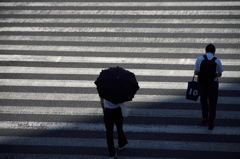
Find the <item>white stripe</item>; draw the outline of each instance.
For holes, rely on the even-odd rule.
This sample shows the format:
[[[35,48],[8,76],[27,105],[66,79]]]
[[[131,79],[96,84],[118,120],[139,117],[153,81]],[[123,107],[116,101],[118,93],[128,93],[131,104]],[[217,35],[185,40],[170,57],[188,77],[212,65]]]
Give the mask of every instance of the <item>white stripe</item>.
[[[124,130],[127,132],[148,133],[162,133],[183,134],[201,134],[222,135],[240,135],[240,128],[238,127],[225,127],[217,126],[211,131],[207,130],[206,127],[199,126],[167,125],[148,125],[150,124],[145,125],[143,124],[139,125],[135,124],[134,125],[124,124]],[[28,121],[24,122],[20,121],[1,121],[0,124],[0,128],[3,129],[8,129],[41,130],[68,130],[89,131],[105,131],[105,129],[104,124],[83,123],[79,123],[49,122],[36,122]]]
[[[79,24],[84,23],[131,23],[137,24],[142,23],[161,24],[240,24],[240,20],[238,19],[158,19],[150,19],[152,18],[144,19],[121,19],[115,18],[117,19],[110,19],[112,18],[107,19],[101,18],[95,19],[87,18],[89,19],[73,18],[66,18],[62,19],[60,18],[54,19],[50,18],[46,19],[42,18],[33,18],[35,19],[29,18],[13,18],[1,19],[0,17],[0,23],[75,23]]]
[[[0,66],[0,73],[20,73],[24,74],[28,73],[41,74],[73,74],[92,75],[99,75],[100,72],[107,68],[64,68],[44,67],[23,67],[5,66]],[[193,70],[171,70],[151,69],[130,69],[126,68],[126,70],[128,70],[132,72],[137,76],[163,76],[182,77],[192,77],[193,75]],[[240,76],[240,71],[228,71],[224,72],[224,77],[239,78]]]
[[[239,6],[240,4],[240,2],[232,1],[228,1],[226,2],[146,2],[113,2],[115,3],[109,2],[100,2],[102,3],[94,2],[83,2],[79,3],[75,2],[63,2],[59,3],[55,2],[43,2],[45,3],[37,2],[1,2],[1,6],[11,6],[9,7],[16,6],[45,6],[53,6],[51,7],[60,6],[66,6],[70,7],[85,6],[99,6],[103,7],[108,6],[115,7],[113,6],[124,7],[147,7],[151,6],[158,7],[167,7],[172,6],[176,7],[193,6],[198,6],[196,7],[205,6]]]
[[[185,96],[163,95],[136,95],[133,101],[140,102],[157,102],[157,103],[161,102],[178,103],[195,103],[197,102],[191,101],[187,101],[185,98]],[[240,98],[238,97],[225,97],[219,96],[218,99],[218,104],[235,104],[239,105],[240,101]]]
[[[139,85],[141,89],[185,89],[187,88],[187,84],[189,83],[185,82],[145,82],[139,81]],[[238,83],[220,83],[219,86],[219,90],[240,90],[240,84]]]
[[[205,15],[240,15],[240,11],[238,10],[146,10],[98,10],[5,10],[0,13],[3,15],[16,15],[21,14],[30,15],[28,14],[35,15],[156,15]]]
[[[240,152],[240,144],[238,143],[222,143],[220,144],[216,142],[190,142],[170,141],[166,141],[144,140],[129,140],[129,145],[128,143],[127,148],[142,149],[155,149],[176,150],[201,151],[205,151],[226,152]],[[96,139],[90,138],[92,139],[80,138],[68,138],[40,137],[17,137],[1,136],[0,139],[0,143],[3,145],[13,145],[46,146],[64,146],[85,147],[107,147],[106,143],[106,139]]]
[[[141,64],[175,64],[188,65],[192,65],[195,63],[196,59],[172,58],[173,59],[167,58],[169,59],[159,58],[135,58],[115,57],[91,57],[63,56],[42,56],[22,55],[0,55],[1,62],[2,61],[29,61],[48,62],[66,62],[91,63],[119,63],[124,64],[122,63]],[[230,59],[229,59],[224,62],[224,65],[240,65],[240,60]]]
[[[181,48],[161,47],[157,48],[147,47],[111,47],[91,46],[57,46],[51,45],[53,46],[41,45],[42,46],[34,45],[0,45],[0,50],[9,50],[30,51],[61,51],[82,52],[100,52],[113,53],[117,52],[126,53],[155,53],[159,54],[164,53],[168,53],[189,54],[195,54],[200,56],[201,55],[205,52],[204,47],[203,49],[189,48]],[[229,48],[219,48],[217,54],[234,54],[238,55],[239,53],[239,49]]]
[[[194,65],[196,60],[197,59],[181,58],[137,58],[117,57],[99,57],[71,56],[46,56],[26,55],[0,55],[1,62],[2,61],[28,61],[49,62],[64,62],[72,63],[70,62],[85,63],[105,63],[130,64],[159,64],[188,65]],[[236,59],[221,59],[223,65],[228,66],[226,65],[239,66],[240,64],[240,60]]]
[[[18,100],[44,100],[63,101],[99,101],[99,97],[98,94],[89,94],[63,93],[29,93],[9,92],[0,92],[0,99],[8,99],[13,100],[11,99]],[[132,101],[139,102],[155,102],[159,103],[163,102],[174,103],[196,103],[195,101],[185,100],[185,95],[181,96],[173,95],[135,95],[135,97]],[[225,97],[219,96],[218,101],[219,104],[235,104],[239,105],[240,101],[240,97]]]
[[[48,107],[18,106],[1,106],[0,110],[0,114],[27,114],[48,115],[85,115],[102,115],[102,110],[99,105],[99,108],[89,108],[77,107],[79,108],[73,107]],[[181,110],[173,109],[175,110],[167,109],[129,109],[130,113],[130,116],[152,117],[168,117],[175,118],[173,117],[184,118],[201,118],[201,111],[199,110]],[[236,111],[218,111],[217,114],[217,119],[240,119],[240,112]]]
[[[229,39],[223,38],[168,38],[140,37],[89,37],[69,36],[60,36],[62,37],[56,36],[7,36],[0,36],[0,41],[6,41],[4,40],[13,41],[50,41],[77,42],[118,42],[137,43],[211,43],[224,43],[228,44],[229,43],[240,44],[240,38],[233,38]]]
[[[96,86],[94,83],[94,81],[80,80],[48,80],[30,79],[0,79],[0,86],[28,86],[33,87],[31,86],[40,87],[72,87],[91,88],[96,88]],[[148,82],[138,81],[139,85],[141,89],[184,89],[184,91],[187,87],[187,82]],[[236,83],[221,83],[219,86],[219,90],[236,90],[240,91],[240,84]]]
[[[64,33],[72,32],[76,32],[74,33],[81,32],[95,32],[122,33],[205,33],[203,34],[210,33],[212,34],[215,33],[227,34],[225,33],[232,34],[238,34],[240,33],[240,29],[234,28],[141,28],[113,27],[66,27],[0,27],[0,32],[4,32],[8,31],[15,32],[66,32]]]

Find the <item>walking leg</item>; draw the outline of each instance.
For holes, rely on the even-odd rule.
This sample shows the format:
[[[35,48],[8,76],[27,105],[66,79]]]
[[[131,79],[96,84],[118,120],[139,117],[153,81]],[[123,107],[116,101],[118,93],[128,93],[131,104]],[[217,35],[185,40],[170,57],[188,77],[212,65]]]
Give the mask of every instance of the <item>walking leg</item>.
[[[109,152],[109,156],[112,157],[116,156],[115,155],[114,137],[113,135],[114,123],[114,119],[113,121],[111,112],[108,111],[112,111],[107,109],[105,111],[104,117],[104,121],[106,129],[107,143]]]
[[[202,110],[202,115],[203,119],[208,119],[208,106],[209,108],[208,99],[208,87],[202,84],[198,85],[200,86],[200,99]]]
[[[117,117],[115,122],[117,130],[118,136],[118,142],[119,148],[121,148],[125,146],[128,142],[123,130],[123,121],[124,119],[121,112],[121,108],[117,115],[115,116]]]
[[[209,128],[210,130],[213,129],[214,125],[213,126],[214,122],[216,115],[216,109],[218,97],[218,84],[216,81],[212,86],[209,93]]]

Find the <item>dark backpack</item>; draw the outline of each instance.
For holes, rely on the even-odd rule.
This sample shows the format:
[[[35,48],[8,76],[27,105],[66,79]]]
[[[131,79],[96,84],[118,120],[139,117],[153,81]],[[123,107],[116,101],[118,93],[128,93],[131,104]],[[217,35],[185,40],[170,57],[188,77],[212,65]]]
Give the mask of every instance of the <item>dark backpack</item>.
[[[203,55],[204,59],[201,63],[200,68],[200,70],[198,74],[198,82],[201,84],[209,84],[213,83],[216,76],[216,69],[217,65],[215,61],[218,58],[214,57],[212,60],[208,60],[206,55]]]

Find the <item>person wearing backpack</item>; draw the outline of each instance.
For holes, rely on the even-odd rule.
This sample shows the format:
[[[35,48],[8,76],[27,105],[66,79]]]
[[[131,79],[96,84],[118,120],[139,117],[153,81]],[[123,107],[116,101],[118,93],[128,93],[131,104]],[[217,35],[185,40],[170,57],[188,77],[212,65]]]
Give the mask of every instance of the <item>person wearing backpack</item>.
[[[198,80],[200,91],[200,101],[202,109],[202,115],[203,119],[202,120],[201,125],[207,125],[208,122],[208,129],[211,130],[214,128],[214,122],[216,115],[216,109],[218,97],[218,93],[219,83],[218,78],[222,76],[222,74],[223,70],[221,61],[217,58],[215,56],[215,52],[216,50],[214,45],[212,44],[208,44],[205,49],[206,53],[205,55],[198,57],[195,63],[194,70],[195,70],[193,74],[198,75]]]

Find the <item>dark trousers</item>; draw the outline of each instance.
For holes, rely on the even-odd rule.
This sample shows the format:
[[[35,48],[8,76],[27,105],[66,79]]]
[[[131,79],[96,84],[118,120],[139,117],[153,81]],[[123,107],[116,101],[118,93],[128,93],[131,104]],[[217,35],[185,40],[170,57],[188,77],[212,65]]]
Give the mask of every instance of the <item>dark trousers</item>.
[[[109,152],[109,156],[111,157],[115,156],[114,135],[113,136],[114,125],[116,125],[118,136],[118,146],[121,147],[125,146],[128,142],[126,137],[123,131],[123,118],[120,106],[119,108],[114,109],[110,109],[106,108],[104,112],[104,121],[106,129],[107,139],[107,143]]]
[[[202,110],[202,117],[209,120],[209,122],[213,122],[216,116],[216,109],[218,97],[218,89],[219,85],[218,82],[215,82],[211,84],[199,84],[200,88],[200,99]]]

